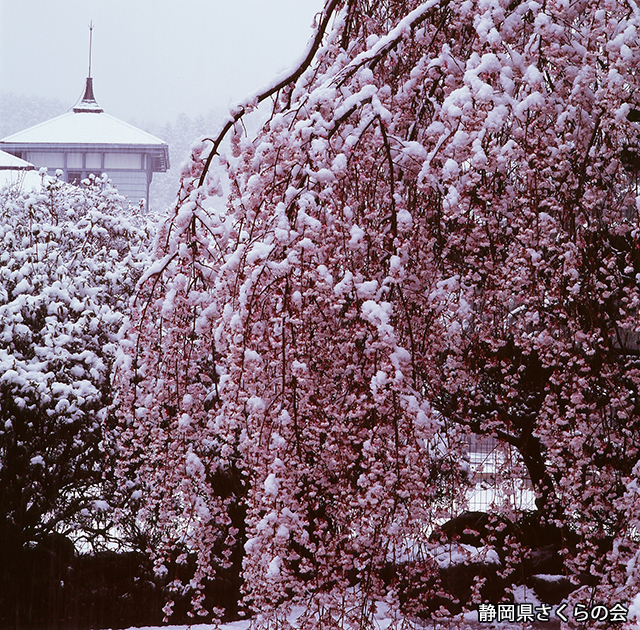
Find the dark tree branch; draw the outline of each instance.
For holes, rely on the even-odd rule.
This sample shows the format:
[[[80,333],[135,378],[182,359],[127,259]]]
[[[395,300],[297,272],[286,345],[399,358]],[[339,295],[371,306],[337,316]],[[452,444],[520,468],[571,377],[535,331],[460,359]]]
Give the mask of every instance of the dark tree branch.
[[[394,239],[397,237],[397,220],[394,179],[395,179],[393,160],[391,153],[391,149],[384,123],[379,115],[378,117],[379,123],[390,171],[389,175],[390,189],[391,219],[391,232]]]
[[[324,16],[317,31],[312,45],[309,50],[307,55],[301,64],[289,75],[275,85],[268,88],[259,94],[256,100],[258,104],[277,93],[286,86],[297,81],[310,66],[319,48],[332,15],[341,0],[330,0],[325,9]],[[245,106],[241,106],[226,123],[221,131],[213,142],[213,147],[207,158],[201,175],[198,183],[198,187],[202,186],[213,158],[218,152],[220,145],[232,127],[243,117],[246,112]]]

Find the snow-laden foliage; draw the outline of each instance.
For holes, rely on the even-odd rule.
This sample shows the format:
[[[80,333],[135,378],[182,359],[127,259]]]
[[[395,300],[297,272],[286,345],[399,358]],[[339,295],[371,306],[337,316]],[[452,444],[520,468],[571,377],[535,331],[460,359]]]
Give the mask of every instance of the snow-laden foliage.
[[[41,192],[19,193],[9,187],[0,191],[0,525],[14,530],[24,543],[41,540],[52,531],[69,534],[80,543],[96,543],[108,533],[105,529],[105,513],[112,511],[104,496],[108,458],[102,437],[109,420],[108,407],[111,401],[110,373],[117,347],[117,334],[145,259],[145,230],[106,179],[93,179],[76,188],[45,176]]]
[[[129,331],[129,352],[120,364],[121,406],[145,511],[164,527],[166,552],[174,546],[198,553],[201,580],[225,566],[226,554],[244,542],[243,578],[257,627],[285,627],[289,603],[307,604],[305,627],[370,627],[376,599],[385,599],[393,616],[400,599],[415,591],[425,602],[437,596],[433,557],[427,552],[412,585],[403,584],[400,568],[429,547],[427,538],[447,514],[463,508],[466,438],[471,433],[494,438],[517,457],[498,476],[528,475],[537,498],[537,518],[555,525],[563,542],[564,570],[582,589],[574,597],[629,603],[640,588],[638,572],[640,407],[639,387],[640,228],[639,224],[640,12],[634,0],[448,0],[368,2],[328,2],[309,55],[294,73],[230,112],[231,154],[219,158],[205,141],[183,172],[180,202],[165,224],[153,265],[140,285],[137,311]],[[270,95],[274,114],[256,138],[245,138],[237,120]],[[232,183],[226,217],[210,210],[221,170]],[[516,520],[509,501],[495,509]],[[506,553],[517,565],[518,549]]]

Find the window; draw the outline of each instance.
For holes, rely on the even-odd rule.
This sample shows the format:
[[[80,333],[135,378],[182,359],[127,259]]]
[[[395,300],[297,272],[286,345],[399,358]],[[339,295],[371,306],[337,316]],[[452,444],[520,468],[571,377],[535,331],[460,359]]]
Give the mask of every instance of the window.
[[[137,153],[106,153],[104,164],[105,170],[110,169],[141,169],[141,154]]]
[[[83,174],[82,171],[68,171],[67,174],[67,181],[68,183],[77,185],[81,182],[83,178]]]
[[[85,158],[86,160],[86,169],[94,169],[94,174],[101,174],[102,166],[102,154],[98,153],[87,153]]]
[[[83,168],[83,157],[81,153],[68,153],[67,156],[67,168]]]
[[[64,168],[64,154],[60,152],[39,152],[28,152],[28,160],[37,167],[47,166],[50,169]]]

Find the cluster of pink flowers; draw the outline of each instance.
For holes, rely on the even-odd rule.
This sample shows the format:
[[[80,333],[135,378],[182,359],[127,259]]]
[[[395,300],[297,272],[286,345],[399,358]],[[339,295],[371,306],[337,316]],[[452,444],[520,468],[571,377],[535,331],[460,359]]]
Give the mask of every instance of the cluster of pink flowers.
[[[159,234],[155,262],[141,283],[118,372],[124,455],[142,500],[141,517],[162,532],[161,553],[184,549],[197,555],[199,570],[191,586],[201,591],[205,580],[225,570],[235,549],[242,551],[246,601],[259,627],[285,627],[291,606],[305,605],[304,628],[367,628],[381,600],[397,623],[403,594],[391,568],[419,560],[426,576],[434,567],[429,538],[444,520],[463,508],[467,487],[466,445],[469,433],[490,436],[518,453],[516,473],[530,478],[540,515],[579,542],[565,550],[565,570],[578,581],[594,575],[600,601],[631,601],[638,590],[640,386],[639,125],[640,14],[634,0],[532,0],[368,1],[329,2],[317,26],[327,29],[288,84],[277,84],[233,111],[227,124],[232,140],[224,159],[199,147],[185,171],[180,201]],[[256,138],[244,138],[240,116],[270,95],[271,113]],[[222,189],[226,179],[230,191],[222,211],[211,194]],[[516,521],[512,502],[493,507]]]

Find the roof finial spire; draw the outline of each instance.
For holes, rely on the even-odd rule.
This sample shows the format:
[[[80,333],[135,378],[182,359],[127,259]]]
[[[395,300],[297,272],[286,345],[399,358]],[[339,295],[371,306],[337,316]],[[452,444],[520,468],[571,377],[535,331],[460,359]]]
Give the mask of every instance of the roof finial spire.
[[[92,50],[92,40],[93,22],[91,21],[89,26],[90,34],[89,55],[89,57],[88,78],[91,78],[91,72]]]
[[[73,112],[80,113],[101,113],[103,111],[96,102],[93,90],[93,80],[91,76],[92,50],[92,34],[94,26],[92,20],[89,26],[90,33],[89,54],[89,60],[88,75],[83,96],[79,103],[73,108]]]

